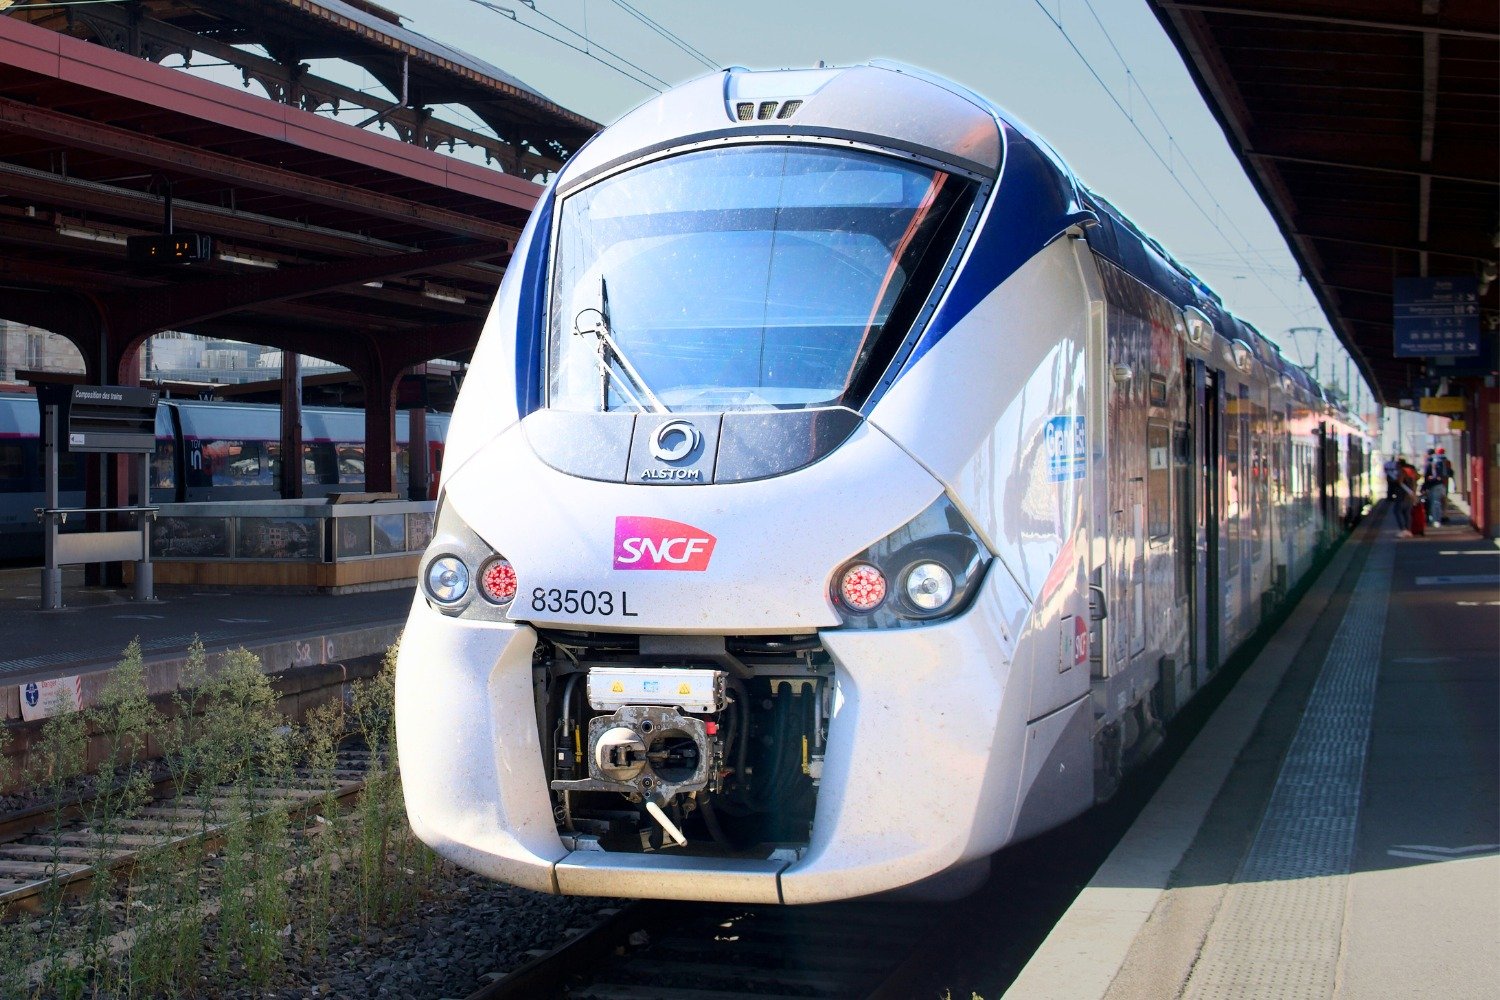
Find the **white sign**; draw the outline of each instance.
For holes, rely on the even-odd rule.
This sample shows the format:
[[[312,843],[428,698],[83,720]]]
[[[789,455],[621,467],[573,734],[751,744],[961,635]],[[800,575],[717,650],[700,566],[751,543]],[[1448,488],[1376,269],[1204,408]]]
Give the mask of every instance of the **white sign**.
[[[82,707],[81,687],[81,677],[76,675],[18,684],[22,719],[27,722],[78,711]]]

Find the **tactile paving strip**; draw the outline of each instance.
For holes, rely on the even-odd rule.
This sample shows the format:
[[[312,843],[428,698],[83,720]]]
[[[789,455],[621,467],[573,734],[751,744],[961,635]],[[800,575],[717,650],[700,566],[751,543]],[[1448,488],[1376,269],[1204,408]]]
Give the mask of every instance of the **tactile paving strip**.
[[[1394,556],[1394,542],[1388,537],[1377,542],[1362,571],[1271,794],[1254,841],[1230,885],[1183,994],[1191,1000],[1231,998],[1328,998],[1334,996],[1348,878],[1353,851]]]

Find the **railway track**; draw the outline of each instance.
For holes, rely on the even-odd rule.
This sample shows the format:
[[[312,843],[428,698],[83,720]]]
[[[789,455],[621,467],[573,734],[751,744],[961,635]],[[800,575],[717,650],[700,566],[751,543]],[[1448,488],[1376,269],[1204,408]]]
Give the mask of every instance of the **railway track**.
[[[114,820],[114,830],[92,830],[83,819],[86,800],[74,800],[57,808],[39,807],[0,818],[0,913],[35,908],[53,884],[71,892],[79,891],[103,871],[116,876],[126,875],[145,853],[198,839],[217,840],[225,833],[237,790],[227,785],[182,801],[174,800],[171,782],[158,782],[152,803],[127,819]],[[315,775],[306,769],[296,769],[291,780],[255,789],[255,798],[266,806],[283,805],[294,817],[323,804],[331,778],[333,798],[343,802],[362,791],[369,766],[368,751],[341,749],[335,769]]]
[[[715,1000],[803,998],[849,999],[881,996],[882,987],[911,962],[941,925],[943,906],[858,902],[802,907],[755,907],[741,905],[638,901],[604,913],[596,925],[578,930],[559,946],[475,992],[466,1000],[510,1000],[565,997],[571,1000]]]

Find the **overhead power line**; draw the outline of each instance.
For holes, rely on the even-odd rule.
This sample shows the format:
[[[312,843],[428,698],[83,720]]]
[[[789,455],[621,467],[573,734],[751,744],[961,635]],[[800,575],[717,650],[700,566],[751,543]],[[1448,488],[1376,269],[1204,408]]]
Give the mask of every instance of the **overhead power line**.
[[[1257,271],[1235,241],[1226,233],[1215,218],[1203,205],[1184,182],[1182,178],[1143,130],[1136,119],[1114,93],[1113,89],[1106,83],[1058,18],[1053,15],[1040,0],[1033,0],[1036,6],[1058,31],[1111,101],[1129,123],[1151,153],[1173,179],[1184,195],[1209,224],[1235,253],[1240,262],[1253,272],[1281,306],[1288,312],[1296,311],[1282,297],[1276,289]],[[1228,219],[1228,215],[1210,192],[1209,199],[1221,215]],[[1123,63],[1123,57],[1110,38],[1110,44]],[[1208,191],[1207,185],[1198,177],[1199,182]],[[1241,239],[1249,243],[1241,232]],[[1125,63],[1128,73],[1129,64]],[[1092,4],[1088,7],[1093,12]],[[1101,31],[1104,26],[1100,23]],[[1110,37],[1105,31],[1106,38]],[[1194,170],[1194,177],[1198,176]]]
[[[594,46],[607,53],[620,62],[650,79],[646,79],[601,58],[588,48],[581,47],[546,31],[521,19],[515,10],[486,0],[469,0],[473,3],[494,13],[507,18],[519,25],[537,33],[556,43],[590,58],[609,69],[649,89],[659,93],[668,85],[666,81],[602,46]],[[537,10],[530,2],[527,7],[553,23],[560,23]],[[583,37],[570,28],[566,28],[574,34]]]
[[[722,64],[712,59],[640,11],[624,0],[611,0],[617,6],[684,52],[710,69],[720,68]]]

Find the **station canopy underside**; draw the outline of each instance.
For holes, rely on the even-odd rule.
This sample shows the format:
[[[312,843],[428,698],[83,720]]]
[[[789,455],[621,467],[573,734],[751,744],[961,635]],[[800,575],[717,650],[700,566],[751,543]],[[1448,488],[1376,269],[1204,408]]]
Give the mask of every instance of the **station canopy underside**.
[[[1363,0],[1359,5],[1320,0],[1149,0],[1278,224],[1336,332],[1385,404],[1412,398],[1431,372],[1424,360],[1393,356],[1393,279],[1404,277],[1481,277],[1496,260],[1496,233],[1500,218],[1500,6],[1492,0]],[[1493,341],[1498,293],[1493,282],[1480,300],[1482,337]]]
[[[146,2],[122,10],[111,5],[79,8],[88,18],[54,8],[27,12],[24,2],[0,14],[0,317],[63,333],[79,345],[94,381],[119,380],[144,337],[161,330],[180,330],[278,347],[321,357],[389,382],[403,366],[471,350],[509,255],[541,188],[531,177],[555,170],[598,126],[551,103],[503,73],[407,31],[371,5],[301,0]],[[364,66],[408,99],[405,107],[381,107],[397,138],[317,113],[338,85],[311,78],[301,60],[333,56]],[[166,55],[253,42],[274,59],[235,49],[271,97],[158,64]],[[453,131],[424,109],[438,100],[465,104],[508,138],[470,134],[501,166],[487,166],[434,151]],[[212,258],[189,265],[133,262],[127,255],[126,238],[163,233],[169,194],[173,230],[212,237]],[[280,71],[289,88],[273,86]]]

